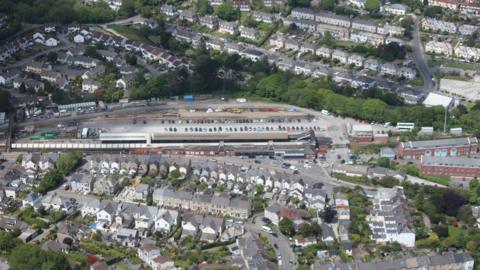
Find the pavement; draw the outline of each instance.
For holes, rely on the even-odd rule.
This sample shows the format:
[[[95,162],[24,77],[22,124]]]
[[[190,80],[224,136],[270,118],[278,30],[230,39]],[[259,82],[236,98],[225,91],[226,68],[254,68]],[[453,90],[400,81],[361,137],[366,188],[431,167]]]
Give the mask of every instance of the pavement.
[[[421,18],[415,16],[414,21],[413,34],[413,38],[411,42],[413,52],[416,66],[420,73],[423,79],[424,83],[423,90],[426,92],[434,91],[436,88],[436,83],[427,62],[423,46],[421,41],[420,34],[420,24]]]

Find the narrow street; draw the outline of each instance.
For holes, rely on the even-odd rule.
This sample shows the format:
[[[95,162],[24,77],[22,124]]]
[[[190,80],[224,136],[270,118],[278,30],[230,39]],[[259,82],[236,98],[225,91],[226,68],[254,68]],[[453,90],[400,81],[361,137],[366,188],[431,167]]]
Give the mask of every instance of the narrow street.
[[[266,224],[262,222],[263,214],[264,213],[253,216],[248,223],[245,225],[247,230],[253,233],[260,234],[267,237],[270,243],[273,247],[276,244],[278,248],[274,248],[277,255],[281,255],[281,265],[279,265],[279,269],[291,270],[296,269],[297,260],[294,252],[290,246],[290,242],[288,238],[282,234],[276,229],[273,231],[278,235],[275,236],[266,232],[261,229]],[[290,262],[292,262],[292,266]]]
[[[436,83],[427,62],[421,40],[420,33],[420,24],[421,18],[417,17],[414,17],[413,34],[413,38],[411,42],[414,57],[416,66],[422,77],[424,82],[423,90],[426,92],[434,91],[436,88]]]

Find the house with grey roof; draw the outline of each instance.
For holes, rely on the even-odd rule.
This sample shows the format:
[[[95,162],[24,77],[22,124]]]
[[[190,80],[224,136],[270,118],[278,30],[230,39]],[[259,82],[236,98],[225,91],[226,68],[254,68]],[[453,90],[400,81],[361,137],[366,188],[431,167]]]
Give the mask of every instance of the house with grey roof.
[[[203,222],[200,227],[201,232],[201,236],[200,239],[209,242],[214,242],[219,236],[222,233],[223,229],[223,219],[221,218],[210,216],[206,216],[203,220]]]
[[[367,177],[372,178],[380,178],[388,176],[388,177],[392,177],[400,181],[401,181],[405,180],[406,176],[406,174],[405,173],[401,171],[397,171],[386,168],[375,166],[377,167],[369,167],[367,170]]]
[[[134,200],[145,201],[149,193],[149,186],[146,184],[138,184],[134,189]]]
[[[257,30],[253,28],[242,26],[241,25],[239,29],[240,35],[241,37],[253,40],[255,40],[260,37],[260,32]]]
[[[168,209],[160,208],[157,213],[157,218],[155,222],[155,230],[158,231],[164,231],[168,232],[175,228],[179,225],[180,220],[180,216],[178,212],[179,211]]]
[[[133,229],[123,228],[119,228],[114,234],[113,239],[119,243],[123,246],[130,247],[136,247],[138,244],[140,240],[139,232],[137,230]]]
[[[205,15],[207,16],[200,17],[199,21],[200,25],[205,26],[210,29],[216,29],[218,26],[218,17],[211,15]]]
[[[18,71],[9,69],[9,70],[4,71],[0,72],[0,85],[9,85],[13,84],[13,80],[19,77],[20,76],[20,72]]]
[[[120,184],[118,178],[118,177],[111,175],[105,175],[107,176],[102,175],[97,178],[93,185],[93,193],[98,194],[110,195],[114,195],[119,189],[120,188]]]
[[[115,202],[104,200],[106,201],[100,201],[98,207],[99,211],[95,213],[96,217],[96,222],[102,224],[109,225],[113,222],[114,218],[117,208],[118,204]],[[98,226],[97,227],[97,229],[101,229]]]
[[[42,205],[45,209],[49,210],[50,209],[56,211],[61,211],[65,213],[71,213],[75,208],[75,207],[71,199],[62,196],[55,193],[47,193],[42,199]]]
[[[22,207],[32,207],[35,209],[37,209],[42,206],[42,200],[43,196],[39,193],[35,192],[30,192],[22,201]]]
[[[189,22],[194,23],[198,20],[198,16],[194,11],[190,10],[181,10],[179,13],[179,18],[180,20],[184,20]]]
[[[352,20],[352,29],[368,32],[375,33],[377,32],[377,24],[373,22],[366,20],[356,18]]]
[[[92,192],[93,188],[94,178],[93,176],[89,174],[84,174],[78,173],[71,176],[70,183],[72,191],[75,192],[86,194]]]
[[[182,215],[182,220],[181,224],[182,228],[182,237],[191,236],[196,237],[204,221],[204,219],[203,215],[196,214],[191,212],[187,212]]]

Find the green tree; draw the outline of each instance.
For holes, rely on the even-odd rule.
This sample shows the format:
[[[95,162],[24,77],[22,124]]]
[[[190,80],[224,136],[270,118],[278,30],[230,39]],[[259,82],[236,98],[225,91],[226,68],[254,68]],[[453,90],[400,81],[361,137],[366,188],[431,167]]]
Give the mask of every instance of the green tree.
[[[81,153],[77,152],[68,152],[66,153],[62,153],[59,157],[56,163],[56,167],[63,175],[67,175],[73,171],[77,166],[79,163],[81,159]]]
[[[8,260],[11,270],[39,269],[44,270],[66,270],[70,269],[69,263],[63,255],[58,253],[42,251],[39,246],[33,245],[29,245],[21,244],[16,247],[12,252]]]
[[[294,232],[295,233],[293,221],[288,218],[283,218],[279,223],[279,229],[281,233],[287,236],[293,236]]]
[[[47,55],[47,61],[50,63],[56,63],[58,56],[59,55],[55,52],[49,52]]]
[[[384,187],[391,188],[392,188],[400,184],[400,181],[395,178],[391,176],[383,176],[378,182],[378,184]]]
[[[129,65],[133,65],[133,66],[137,65],[137,57],[135,55],[131,54],[126,54],[125,56],[125,60]]]
[[[335,0],[321,0],[320,3],[320,8],[324,10],[326,10],[333,11],[337,3],[337,1]]]
[[[173,179],[178,179],[181,175],[179,171],[176,169],[174,171],[173,169],[170,173],[170,177],[175,178]]]
[[[329,206],[327,206],[321,213],[320,215],[325,223],[332,223],[334,220],[337,214],[337,211],[333,209]]]
[[[59,170],[55,169],[46,173],[44,177],[41,180],[37,189],[38,192],[42,193],[46,193],[46,192],[55,188],[60,185],[63,181],[64,180],[63,175]]]
[[[448,227],[449,226],[443,225],[434,225],[432,229],[439,237],[444,238],[448,237],[449,236]]]
[[[19,154],[16,159],[16,163],[21,164],[23,160],[23,154]]]
[[[379,11],[380,7],[380,1],[378,0],[366,0],[365,5],[365,9],[371,13],[371,14],[376,13]]]
[[[437,18],[441,16],[442,14],[442,8],[438,6],[427,6],[424,10],[424,12],[423,12],[426,17],[435,18]]]
[[[62,244],[65,244],[69,246],[72,246],[73,243],[73,239],[69,237],[65,237],[62,242],[64,243]]]
[[[363,117],[367,119],[374,119],[379,120],[383,122],[383,117],[384,119],[386,109],[386,105],[384,102],[377,99],[368,99],[368,100],[364,102],[362,107]]]
[[[119,12],[119,14],[126,17],[130,17],[134,15],[135,13],[135,1],[133,0],[122,0],[122,4],[118,12]]]
[[[92,239],[99,242],[102,241],[102,235],[100,231],[95,231],[94,233],[93,231],[91,238],[92,236]]]
[[[476,204],[478,203],[480,187],[480,183],[479,183],[478,179],[472,179],[469,183],[468,197],[471,204]]]
[[[392,163],[390,159],[385,157],[381,157],[377,159],[377,165],[381,167],[388,168],[393,168],[391,167],[395,165],[390,163]]]
[[[302,236],[305,237],[316,236],[314,237],[321,236],[322,232],[320,225],[317,223],[308,224],[310,223],[303,223],[298,230],[297,234]]]
[[[196,6],[197,13],[201,16],[203,16],[207,14],[211,14],[213,13],[213,9],[211,5],[209,4],[208,0],[198,0]]]
[[[282,96],[287,91],[286,84],[287,86],[287,81],[285,77],[279,74],[273,74],[261,80],[257,85],[256,90],[256,94],[263,97],[267,97],[275,99]]]
[[[288,5],[291,7],[308,7],[310,5],[310,1],[308,0],[287,0]]]
[[[96,47],[92,46],[88,46],[85,50],[84,55],[90,57],[100,59],[102,58],[100,54],[97,51]]]
[[[4,255],[9,254],[17,245],[21,244],[21,242],[14,234],[3,231],[0,231],[0,252]]]
[[[240,10],[234,7],[232,3],[229,1],[224,2],[224,3],[217,7],[216,11],[216,15],[221,19],[229,21],[234,21],[239,19],[240,17]]]

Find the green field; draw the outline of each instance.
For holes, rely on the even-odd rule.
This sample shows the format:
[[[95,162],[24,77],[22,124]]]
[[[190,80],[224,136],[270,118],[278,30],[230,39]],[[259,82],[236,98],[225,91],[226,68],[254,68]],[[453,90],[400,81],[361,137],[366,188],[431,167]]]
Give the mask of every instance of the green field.
[[[450,177],[448,176],[421,176],[421,178],[422,178],[429,181],[443,185],[447,186],[449,185]]]
[[[148,44],[149,44],[153,43],[148,39],[140,34],[140,32],[136,29],[126,26],[112,24],[114,25],[108,25],[108,29],[111,29],[117,32],[123,36],[128,39],[135,40]]]

